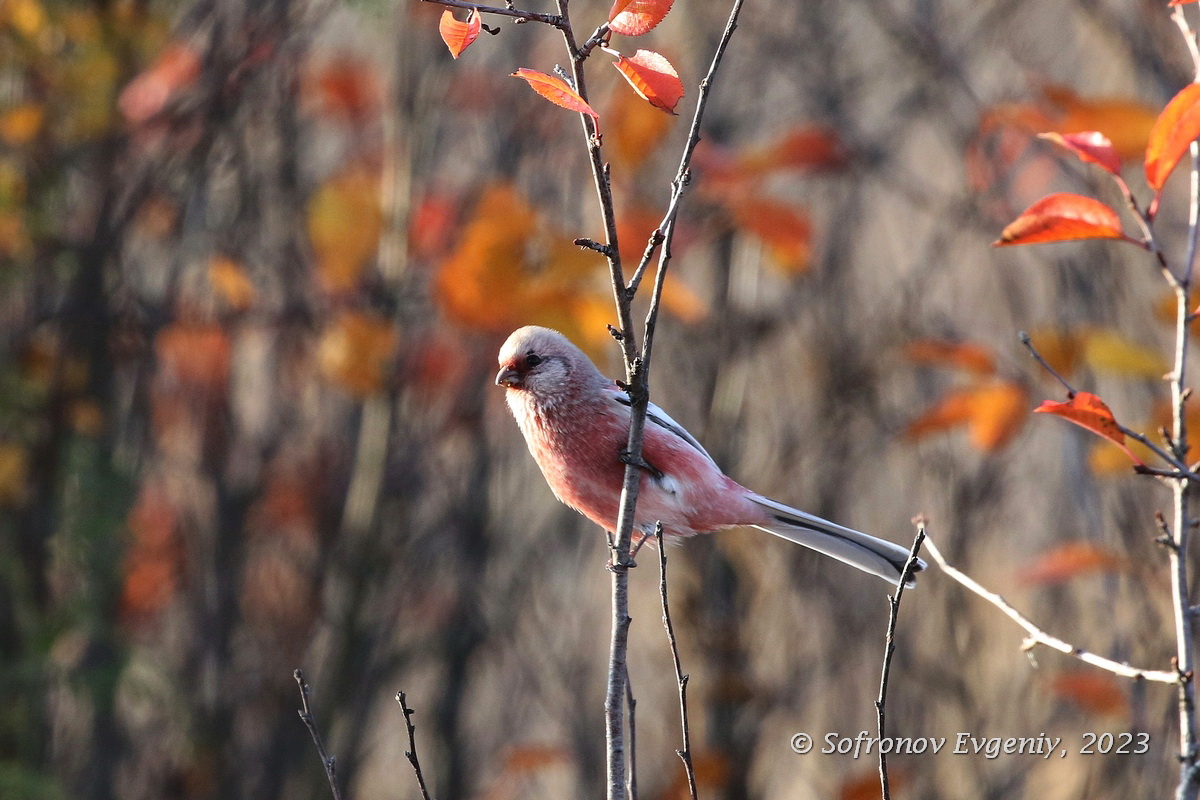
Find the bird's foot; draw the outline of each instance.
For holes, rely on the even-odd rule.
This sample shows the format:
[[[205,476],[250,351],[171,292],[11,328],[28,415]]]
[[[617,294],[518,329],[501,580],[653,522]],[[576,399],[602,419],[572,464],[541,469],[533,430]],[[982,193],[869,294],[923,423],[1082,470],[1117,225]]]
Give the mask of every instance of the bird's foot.
[[[619,460],[626,465],[634,466],[648,473],[657,480],[662,480],[664,474],[652,465],[647,462],[642,458],[634,458],[628,450],[622,449],[619,453]]]

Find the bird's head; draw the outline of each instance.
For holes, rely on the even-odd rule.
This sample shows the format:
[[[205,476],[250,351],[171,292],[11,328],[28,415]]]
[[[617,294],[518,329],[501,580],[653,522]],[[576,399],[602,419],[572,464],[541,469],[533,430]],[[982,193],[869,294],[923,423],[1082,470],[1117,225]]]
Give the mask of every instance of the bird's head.
[[[555,402],[599,374],[585,354],[558,331],[535,326],[525,326],[513,332],[502,347],[498,355],[499,371],[494,382],[509,391],[527,392],[541,402]]]

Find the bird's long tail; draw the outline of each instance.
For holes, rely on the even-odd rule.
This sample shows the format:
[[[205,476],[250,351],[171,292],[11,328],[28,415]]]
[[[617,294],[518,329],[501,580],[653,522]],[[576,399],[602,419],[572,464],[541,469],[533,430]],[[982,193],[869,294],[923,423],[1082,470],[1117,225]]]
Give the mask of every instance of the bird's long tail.
[[[772,534],[807,547],[880,577],[894,584],[898,582],[908,558],[908,550],[898,545],[836,524],[755,494],[751,499],[775,521],[769,524],[755,526]],[[928,564],[919,558],[913,572],[922,571]],[[916,581],[910,578],[908,586],[914,585]]]

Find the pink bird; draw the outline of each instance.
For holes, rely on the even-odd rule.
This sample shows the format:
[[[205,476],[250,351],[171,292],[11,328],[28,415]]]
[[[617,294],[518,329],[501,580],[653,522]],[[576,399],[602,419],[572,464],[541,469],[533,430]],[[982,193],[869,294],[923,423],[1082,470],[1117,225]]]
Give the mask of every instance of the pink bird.
[[[580,349],[557,331],[529,325],[513,332],[500,350],[496,384],[506,389],[506,398],[532,454],[556,497],[611,533],[615,533],[625,468],[630,411],[629,395],[602,374]],[[665,536],[678,537],[711,532],[735,526],[752,526],[815,550],[894,583],[899,580],[909,553],[898,545],[846,528],[754,493],[726,476],[697,440],[652,402],[647,413],[642,454],[643,470],[635,516],[635,529],[644,537],[652,534],[659,520]],[[916,571],[926,568],[925,561],[918,560]]]

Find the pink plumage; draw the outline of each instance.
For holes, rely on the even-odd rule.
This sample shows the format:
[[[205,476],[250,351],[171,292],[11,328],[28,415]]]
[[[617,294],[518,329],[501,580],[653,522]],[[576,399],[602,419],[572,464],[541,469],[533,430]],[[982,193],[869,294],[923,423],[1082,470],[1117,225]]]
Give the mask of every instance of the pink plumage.
[[[630,418],[629,397],[612,381],[605,378],[583,352],[557,331],[528,325],[513,332],[500,350],[496,384],[505,387],[507,400],[531,452],[556,497],[608,531],[615,531],[625,467],[620,455],[626,444]],[[753,526],[806,546],[893,582],[898,581],[909,553],[903,547],[827,521],[756,494],[726,476],[693,436],[652,403],[645,428],[642,457],[647,466],[641,480],[634,527],[642,533],[651,533],[659,520],[666,536],[687,536],[741,525]]]

